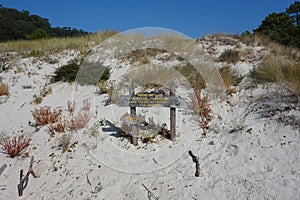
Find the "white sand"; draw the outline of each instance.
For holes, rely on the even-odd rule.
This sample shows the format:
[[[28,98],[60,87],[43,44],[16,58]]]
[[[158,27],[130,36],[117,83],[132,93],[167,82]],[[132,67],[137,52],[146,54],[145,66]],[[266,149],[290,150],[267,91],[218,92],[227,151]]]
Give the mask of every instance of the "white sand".
[[[62,83],[50,84],[52,93],[45,97],[40,105],[30,104],[49,80],[55,69],[78,56],[78,52],[67,51],[54,56],[60,61],[54,65],[35,58],[19,58],[11,70],[0,74],[4,81],[9,87],[9,97],[5,103],[0,104],[0,124],[1,138],[24,134],[33,139],[28,149],[29,155],[35,158],[33,166],[39,178],[31,177],[22,197],[18,197],[17,186],[19,182],[19,173],[22,168],[26,173],[31,159],[21,157],[9,158],[4,152],[0,154],[0,167],[5,163],[7,167],[0,176],[0,199],[110,199],[147,199],[147,190],[141,185],[144,184],[158,199],[300,199],[300,193],[300,148],[299,125],[300,119],[299,102],[286,101],[293,97],[279,85],[273,85],[249,89],[237,88],[238,92],[232,96],[227,96],[225,100],[215,99],[210,100],[213,112],[213,117],[207,137],[203,138],[195,117],[187,107],[177,109],[177,131],[179,135],[174,143],[165,139],[160,139],[158,143],[133,145],[126,140],[114,136],[114,132],[104,131],[98,127],[100,133],[95,137],[90,134],[90,129],[96,121],[104,118],[120,127],[120,117],[130,109],[116,105],[104,106],[105,95],[95,95],[96,87],[77,86],[73,94],[73,84]],[[28,121],[34,122],[31,111],[44,105],[48,105],[52,108],[62,108],[64,116],[69,117],[66,107],[67,101],[72,99],[76,101],[78,110],[83,100],[90,99],[92,105],[91,112],[92,117],[87,128],[76,132],[66,132],[71,138],[71,152],[62,153],[62,149],[58,148],[62,133],[51,137],[46,126],[35,132],[35,128],[28,125]],[[137,108],[138,112],[148,117],[153,117],[156,123],[167,123],[169,128],[169,110],[165,108]],[[112,58],[105,61],[105,65],[112,68],[111,80],[116,82],[121,81],[119,77],[131,69],[127,62],[120,62]],[[213,44],[214,52],[210,54],[216,57],[226,48],[233,48],[233,46],[225,46],[210,40],[201,42],[202,46],[211,51]],[[244,75],[257,64],[246,60],[232,66]],[[200,177],[195,177],[195,165],[188,153],[189,149],[200,158]],[[188,89],[177,85],[177,95],[188,100]],[[271,107],[275,110],[272,117],[260,117],[262,110]],[[23,89],[23,85],[32,85],[31,89]],[[273,97],[263,104],[262,98]],[[280,111],[284,106],[290,106],[288,110]],[[287,120],[282,123],[278,122],[280,117]],[[13,73],[19,68],[22,72]]]

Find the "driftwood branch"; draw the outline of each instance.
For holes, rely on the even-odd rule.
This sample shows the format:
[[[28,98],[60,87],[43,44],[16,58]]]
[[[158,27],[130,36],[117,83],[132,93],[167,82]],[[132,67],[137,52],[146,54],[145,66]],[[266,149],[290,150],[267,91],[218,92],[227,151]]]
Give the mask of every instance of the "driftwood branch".
[[[196,171],[195,176],[198,177],[200,176],[200,166],[199,157],[195,156],[192,152],[193,151],[189,151],[189,155],[191,156],[194,163],[196,163]]]
[[[154,194],[154,193],[149,190],[143,183],[142,185],[148,192],[147,196],[148,194],[148,199],[151,200],[151,196],[152,197],[156,200],[158,200],[158,199]]]
[[[21,169],[20,174],[20,184],[18,184],[18,192],[19,196],[22,196],[23,194],[23,190],[27,187],[29,179],[29,175],[32,174],[33,177],[36,178],[37,178],[37,177],[34,172],[32,168],[32,167],[34,160],[34,156],[31,157],[30,165],[28,171],[24,177],[23,176],[23,169]]]
[[[86,176],[88,184],[91,186],[91,182],[90,181],[87,173],[86,172]]]

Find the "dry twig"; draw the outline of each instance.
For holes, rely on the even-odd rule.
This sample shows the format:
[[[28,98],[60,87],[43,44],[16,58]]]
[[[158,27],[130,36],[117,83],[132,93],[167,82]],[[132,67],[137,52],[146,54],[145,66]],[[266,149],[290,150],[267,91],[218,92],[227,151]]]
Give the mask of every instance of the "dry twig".
[[[189,154],[192,158],[194,163],[195,161],[196,165],[196,171],[195,176],[198,177],[200,176],[200,166],[199,157],[198,157],[194,155],[193,155],[192,151],[189,151]]]
[[[18,184],[18,192],[19,196],[22,196],[23,194],[23,190],[27,187],[29,179],[29,175],[32,174],[34,178],[37,178],[36,174],[35,176],[33,169],[32,171],[33,160],[34,162],[34,156],[31,157],[30,165],[28,171],[24,177],[23,176],[23,168],[20,172],[20,184]]]
[[[156,200],[158,200],[158,199],[154,194],[154,193],[149,190],[144,184],[141,185],[147,190],[148,194],[146,195],[148,195],[148,199],[151,200],[151,196],[152,197]]]

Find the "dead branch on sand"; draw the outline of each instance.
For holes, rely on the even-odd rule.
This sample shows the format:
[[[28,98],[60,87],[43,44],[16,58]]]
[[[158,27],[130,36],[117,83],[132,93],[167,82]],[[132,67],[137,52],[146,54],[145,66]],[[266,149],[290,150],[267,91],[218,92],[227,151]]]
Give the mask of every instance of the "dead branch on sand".
[[[200,176],[200,166],[199,157],[198,157],[194,155],[193,155],[192,151],[189,151],[189,155],[191,156],[194,163],[196,163],[196,171],[195,176],[198,177]]]
[[[34,156],[31,157],[30,165],[28,171],[24,177],[23,176],[23,169],[21,169],[20,174],[20,184],[18,184],[18,192],[19,196],[22,196],[23,194],[23,190],[27,187],[29,179],[29,175],[32,174],[34,178],[38,178],[37,177],[34,172],[32,168],[33,163],[34,159]]]
[[[151,196],[152,197],[156,200],[158,200],[158,199],[154,194],[154,193],[149,190],[143,183],[142,185],[148,192],[147,196],[148,194],[148,199],[151,200]]]

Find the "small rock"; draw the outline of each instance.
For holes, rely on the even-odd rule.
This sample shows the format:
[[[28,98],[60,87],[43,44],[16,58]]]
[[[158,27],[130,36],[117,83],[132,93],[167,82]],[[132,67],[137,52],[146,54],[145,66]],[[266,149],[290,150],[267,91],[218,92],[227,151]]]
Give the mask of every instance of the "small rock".
[[[214,145],[214,141],[211,141],[207,144],[211,145]]]
[[[36,176],[39,177],[45,172],[43,171],[45,171],[50,167],[45,163],[41,163],[37,165],[32,168],[33,171]]]

